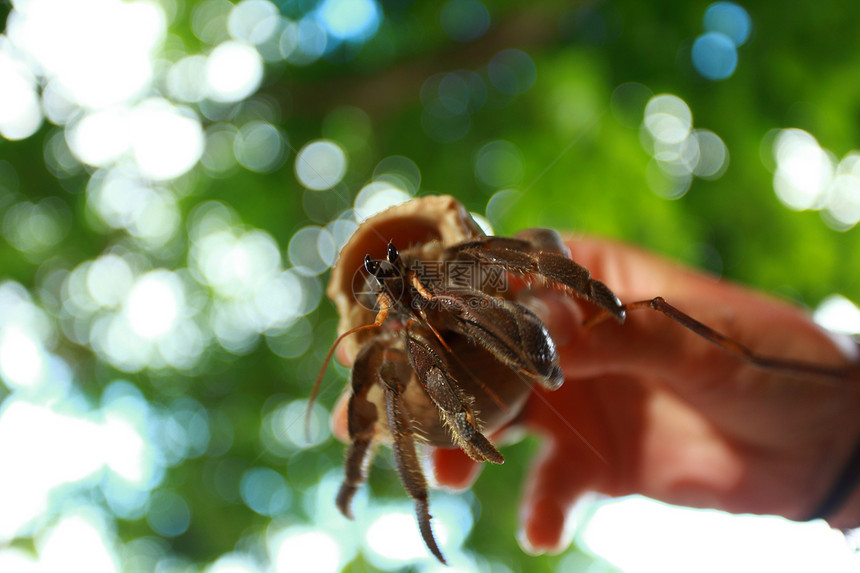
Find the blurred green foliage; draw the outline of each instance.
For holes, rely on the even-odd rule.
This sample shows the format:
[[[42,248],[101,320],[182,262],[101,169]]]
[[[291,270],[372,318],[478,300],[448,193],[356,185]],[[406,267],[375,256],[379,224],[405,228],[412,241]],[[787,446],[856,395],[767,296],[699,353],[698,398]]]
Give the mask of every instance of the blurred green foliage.
[[[834,292],[860,301],[860,237],[857,230],[833,231],[815,210],[799,212],[786,208],[774,194],[770,130],[793,127],[806,130],[839,158],[860,145],[860,43],[852,4],[765,1],[747,7],[753,23],[751,38],[739,48],[737,70],[726,81],[706,81],[691,67],[690,52],[708,3],[674,1],[488,2],[490,29],[472,41],[458,42],[444,32],[440,18],[445,2],[384,0],[379,30],[363,44],[345,43],[319,59],[301,66],[282,61],[267,64],[262,88],[247,99],[218,109],[222,117],[237,124],[270,109],[290,144],[286,162],[268,174],[237,168],[218,178],[198,167],[168,185],[178,193],[182,221],[205,200],[231,205],[245,227],[268,231],[284,254],[293,234],[307,224],[325,225],[347,210],[382,158],[398,154],[414,160],[422,175],[419,194],[450,193],[481,215],[499,188],[476,178],[476,154],[490,141],[510,142],[520,154],[522,169],[504,187],[517,191],[518,202],[493,222],[499,235],[534,226],[619,238],[812,307]],[[55,351],[71,363],[77,384],[94,404],[108,384],[119,378],[131,381],[154,406],[166,406],[180,396],[192,397],[207,409],[213,437],[220,419],[229,419],[233,440],[228,450],[185,459],[169,469],[160,487],[184,496],[193,514],[187,531],[167,542],[166,554],[203,565],[236,548],[262,553],[261,534],[273,519],[253,512],[238,495],[238,479],[247,468],[264,465],[284,474],[294,494],[288,515],[274,517],[280,524],[300,523],[312,519],[313,504],[302,504],[303,492],[341,462],[344,446],[331,439],[316,447],[282,456],[267,451],[260,438],[262,420],[279,402],[306,398],[335,333],[334,310],[325,300],[304,319],[313,332],[309,351],[294,358],[280,358],[262,339],[248,353],[234,354],[212,343],[197,366],[185,372],[164,368],[125,373],[96,356],[86,347],[61,339]],[[70,269],[120,242],[147,259],[152,268],[186,268],[190,239],[183,232],[161,248],[140,249],[121,231],[93,223],[84,192],[93,168],[81,165],[58,176],[45,167],[44,148],[59,128],[47,122],[37,133],[21,141],[0,140],[0,159],[13,166],[18,182],[7,181],[0,199],[0,214],[16,201],[59,197],[71,211],[69,235],[48,253],[34,257],[0,241],[2,277],[20,282],[39,298],[41,278],[52,268]],[[725,174],[713,180],[694,178],[687,193],[669,200],[650,190],[647,176],[653,160],[640,141],[644,100],[630,107],[612,105],[616,88],[630,82],[683,99],[692,111],[694,127],[712,130],[725,142],[730,158]],[[554,571],[561,557],[525,555],[516,544],[517,496],[536,443],[528,440],[506,450],[506,466],[486,471],[473,489],[477,520],[465,547],[517,571]],[[450,142],[431,137],[423,122],[422,84],[433,75],[469,69],[485,79],[486,101],[468,115],[468,130]],[[341,184],[328,191],[305,190],[293,174],[297,149],[319,137],[337,142],[347,153],[348,170]],[[505,95],[486,81],[488,63],[506,49],[522,50],[534,61],[535,83],[521,94]],[[191,30],[195,2],[164,0],[172,19],[164,57],[169,61],[212,49]],[[380,498],[400,498],[404,495],[384,455],[371,471],[370,488]],[[320,401],[329,409],[346,379],[346,371],[336,365],[325,376]],[[154,535],[147,520],[116,520],[119,539],[126,541]],[[295,20],[314,9],[314,1],[275,1],[283,15]],[[375,568],[360,556],[346,570],[371,572]],[[166,93],[157,75],[152,93]]]

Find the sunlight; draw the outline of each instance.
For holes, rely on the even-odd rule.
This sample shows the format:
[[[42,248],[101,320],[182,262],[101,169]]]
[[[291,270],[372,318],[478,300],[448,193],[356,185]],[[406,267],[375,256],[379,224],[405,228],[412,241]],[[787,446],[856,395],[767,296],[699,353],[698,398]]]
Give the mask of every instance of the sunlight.
[[[392,508],[378,516],[367,529],[366,538],[368,548],[379,556],[383,562],[401,563],[423,559],[428,557],[428,552],[418,530],[414,513],[409,509],[410,505],[405,504],[405,508],[396,510]],[[437,531],[438,541],[444,546],[445,538],[442,531]]]
[[[93,109],[104,108],[127,101],[140,94],[150,82],[152,75],[151,56],[163,40],[166,27],[165,15],[157,3],[144,1],[128,2],[117,0],[80,0],[73,2],[62,0],[31,0],[27,2],[17,2],[7,21],[7,34],[12,43],[36,62],[40,73],[79,106]]]
[[[274,568],[279,573],[298,571],[305,573],[335,573],[341,569],[341,549],[337,541],[330,535],[320,530],[303,527],[292,527],[273,535],[270,542],[269,551]]]
[[[0,92],[0,135],[10,140],[24,139],[35,133],[42,124],[42,114],[39,104],[39,100],[35,90],[36,82],[32,74],[23,63],[13,58],[6,48],[5,38],[0,35],[0,84],[3,88]]]
[[[815,138],[807,132],[799,129],[787,129],[781,131],[774,141],[773,151],[777,166],[774,176],[773,185],[778,198],[788,207],[795,210],[802,210],[820,207],[823,195],[833,176],[834,166],[831,158],[819,145]]]
[[[0,373],[8,386],[12,388],[21,387],[32,387],[42,380],[44,364],[40,345],[28,334],[19,328],[15,327],[8,327],[0,331]]]
[[[138,168],[142,176],[154,180],[162,181],[175,178],[189,171],[197,162],[202,154],[204,144],[203,131],[196,114],[185,108],[177,108],[165,100],[158,98],[153,98],[144,101],[131,110],[128,125],[131,149]]]
[[[264,569],[252,555],[236,551],[223,555],[205,569],[203,573],[256,573]]]
[[[833,530],[822,521],[799,523],[772,516],[733,515],[712,510],[700,510],[676,507],[635,496],[601,504],[583,528],[578,541],[591,551],[627,573],[679,573],[693,571],[718,573],[728,571],[746,572],[777,571],[788,573],[804,573],[810,571],[827,571],[831,573],[848,573],[860,566],[860,556],[854,553],[840,532]]]
[[[838,294],[832,294],[824,299],[815,310],[813,316],[815,322],[822,327],[830,331],[852,335],[860,335],[860,308],[848,298]]]
[[[229,41],[221,44],[213,50],[209,57],[206,70],[206,79],[209,90],[207,95],[216,101],[225,102],[234,102],[246,98],[257,90],[263,78],[263,62],[258,52],[250,45],[236,41]]]
[[[107,166],[119,158],[128,149],[130,142],[128,112],[127,108],[114,107],[87,113],[67,128],[67,142],[72,153],[81,161],[90,165],[101,167]]]
[[[39,552],[39,565],[43,571],[86,571],[90,573],[112,573],[119,570],[118,559],[104,530],[103,518],[94,512],[78,511],[63,516],[58,523],[39,536],[36,541]]]
[[[117,427],[115,423],[100,424],[86,418],[81,411],[75,414],[61,413],[52,408],[17,400],[7,400],[0,411],[0,464],[5,467],[15,467],[17,471],[0,473],[0,504],[5,509],[0,515],[0,539],[9,539],[17,535],[30,523],[49,509],[49,498],[53,490],[64,484],[79,482],[90,477],[107,465],[113,464],[130,477],[141,467],[143,453],[142,436],[126,424],[121,433],[116,433]],[[94,444],[105,444],[110,447],[94,447]]]
[[[136,280],[129,293],[124,310],[132,329],[142,337],[152,339],[161,337],[171,330],[184,306],[184,297],[180,283],[171,272],[161,269],[143,275]]]

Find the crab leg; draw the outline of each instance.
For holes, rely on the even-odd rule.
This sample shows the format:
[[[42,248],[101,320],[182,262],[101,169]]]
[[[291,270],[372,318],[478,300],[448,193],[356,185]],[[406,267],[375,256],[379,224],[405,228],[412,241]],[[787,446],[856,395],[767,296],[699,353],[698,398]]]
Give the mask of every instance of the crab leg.
[[[385,360],[379,373],[382,380],[388,422],[393,442],[392,447],[398,472],[404,488],[410,497],[415,500],[415,510],[420,532],[425,543],[434,556],[443,564],[447,563],[436,542],[430,523],[430,519],[426,480],[420,466],[420,462],[416,452],[411,421],[402,396],[404,386],[395,371],[395,363],[390,360]]]
[[[447,313],[453,329],[465,335],[473,342],[482,346],[515,371],[534,379],[552,391],[561,386],[564,380],[562,371],[558,365],[558,357],[555,345],[546,328],[537,316],[525,307],[515,302],[494,297],[477,290],[460,287],[455,291],[438,288],[432,293],[421,285],[417,277],[413,277],[413,284],[421,296],[429,301],[438,303]]]
[[[588,270],[561,253],[536,248],[531,242],[521,239],[498,237],[489,237],[482,240],[463,243],[447,249],[452,256],[461,253],[473,256],[479,261],[502,266],[506,271],[525,276],[536,276],[546,280],[552,285],[591,301],[607,311],[621,323],[625,318],[625,308],[613,292],[602,282],[592,278]]]
[[[458,445],[465,453],[478,462],[487,461],[501,465],[505,459],[480,431],[476,417],[470,405],[472,398],[466,396],[459,390],[456,382],[448,372],[447,364],[435,339],[420,333],[412,324],[407,329],[407,343],[411,362],[416,372],[420,383],[438,408],[443,419],[450,429]]]
[[[368,400],[368,393],[376,379],[382,363],[382,345],[377,341],[364,346],[357,357],[351,376],[352,391],[347,408],[347,416],[348,430],[351,441],[346,454],[345,469],[345,477],[336,499],[336,504],[341,513],[349,519],[353,518],[351,502],[359,486],[365,482],[372,451],[370,447],[373,440],[378,415],[376,406]]]

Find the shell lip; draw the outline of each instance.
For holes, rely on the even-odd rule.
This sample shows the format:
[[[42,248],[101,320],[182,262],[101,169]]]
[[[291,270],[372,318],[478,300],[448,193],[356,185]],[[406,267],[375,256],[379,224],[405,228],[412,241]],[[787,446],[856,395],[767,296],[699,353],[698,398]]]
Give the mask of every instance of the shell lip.
[[[377,260],[386,260],[389,241],[401,251],[436,240],[445,246],[481,237],[483,233],[463,205],[451,195],[421,197],[390,208],[371,217],[361,224],[344,246],[332,271],[326,294],[334,303],[340,316],[338,329],[341,333],[360,324],[373,321],[373,312],[362,305],[357,294],[356,287],[364,284],[364,260],[367,255]],[[349,355],[354,356],[355,344],[347,344]]]

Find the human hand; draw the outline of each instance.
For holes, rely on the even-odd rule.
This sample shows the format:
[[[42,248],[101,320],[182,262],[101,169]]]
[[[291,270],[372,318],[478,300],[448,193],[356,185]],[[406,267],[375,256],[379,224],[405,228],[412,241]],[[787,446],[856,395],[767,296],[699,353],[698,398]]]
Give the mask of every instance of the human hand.
[[[533,552],[554,551],[564,547],[563,527],[571,506],[584,492],[595,491],[615,496],[637,493],[670,503],[730,511],[781,515],[793,519],[805,519],[829,492],[860,436],[857,347],[849,338],[838,338],[818,328],[804,312],[787,304],[676,265],[632,247],[601,240],[570,241],[573,258],[609,286],[625,303],[661,296],[676,307],[759,354],[852,369],[848,380],[787,374],[750,365],[658,313],[647,310],[630,311],[624,326],[609,320],[586,329],[581,326],[590,309],[561,293],[542,290],[526,294],[528,304],[543,318],[557,344],[566,383],[554,393],[537,387],[513,426],[542,435],[545,444],[527,480],[522,507],[523,545]],[[436,449],[432,457],[438,483],[459,489],[470,486],[481,467],[458,450]],[[855,493],[847,506],[829,521],[835,526],[860,523],[860,494]]]

